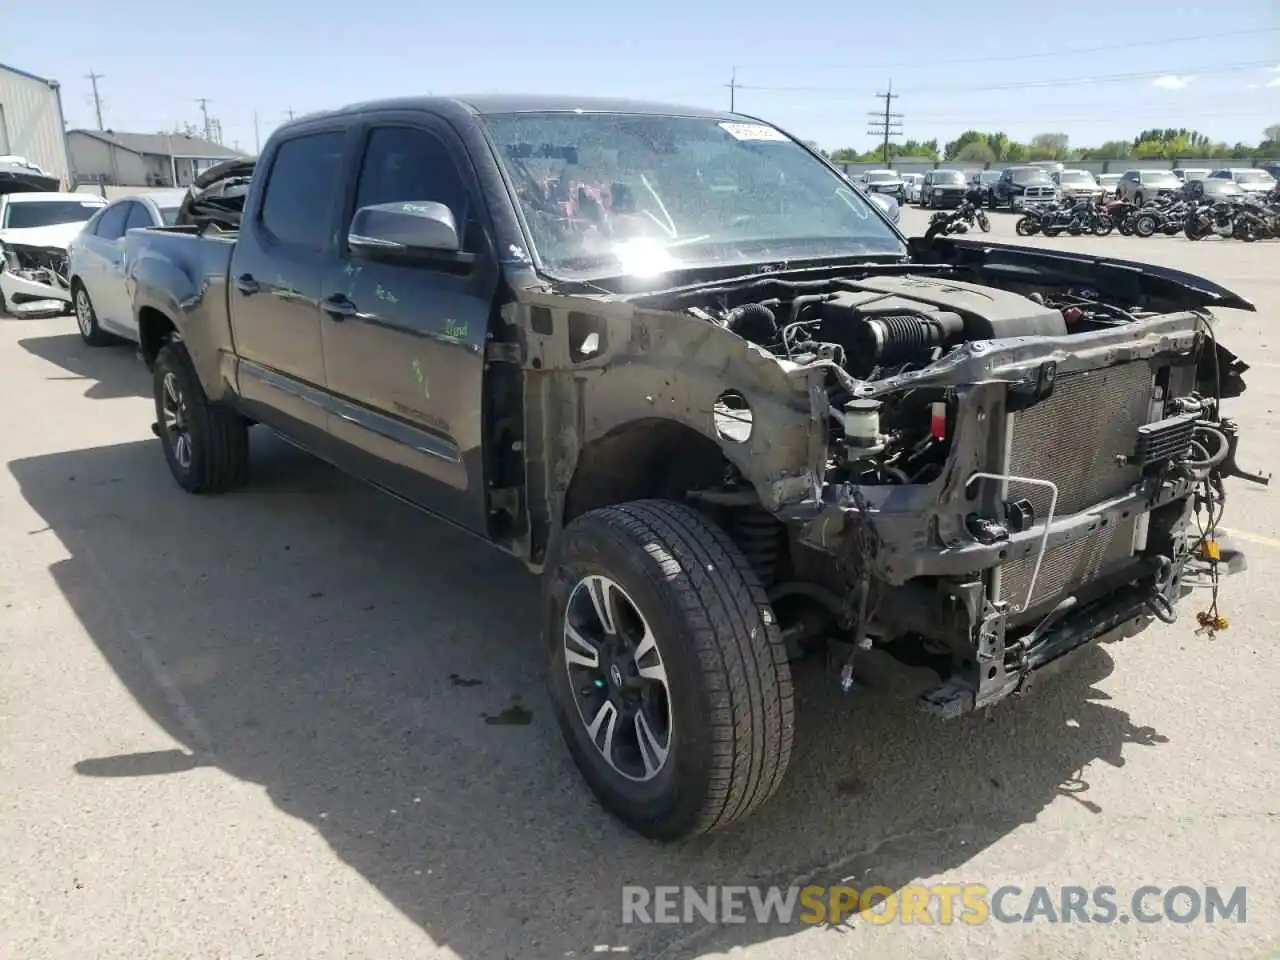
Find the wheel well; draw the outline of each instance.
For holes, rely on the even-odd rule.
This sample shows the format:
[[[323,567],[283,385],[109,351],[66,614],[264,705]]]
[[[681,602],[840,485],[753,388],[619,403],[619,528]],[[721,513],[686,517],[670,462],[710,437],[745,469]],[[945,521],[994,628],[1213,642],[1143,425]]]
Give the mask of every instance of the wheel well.
[[[592,442],[582,450],[564,499],[561,521],[563,526],[588,510],[637,499],[655,498],[683,501],[690,489],[713,486],[724,480],[727,462],[715,442],[692,428],[674,421],[662,420],[646,420],[629,423]]]
[[[144,307],[140,310],[138,320],[139,342],[139,350],[148,367],[152,365],[160,350],[177,328],[169,317],[159,310],[151,307]]]

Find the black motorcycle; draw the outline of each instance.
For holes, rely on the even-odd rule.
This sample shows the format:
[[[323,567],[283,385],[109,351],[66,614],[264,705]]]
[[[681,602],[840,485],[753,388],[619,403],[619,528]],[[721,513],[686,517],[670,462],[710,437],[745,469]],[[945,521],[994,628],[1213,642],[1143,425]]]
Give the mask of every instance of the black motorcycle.
[[[989,232],[991,228],[990,220],[986,213],[974,205],[970,200],[966,199],[953,211],[939,211],[933,214],[925,234],[926,241],[941,236],[966,233],[971,228],[976,226],[984,233]]]
[[[1143,238],[1148,238],[1159,232],[1169,236],[1174,236],[1182,229],[1188,214],[1189,207],[1187,201],[1169,197],[1151,200],[1130,217],[1133,234]]]
[[[1075,201],[1063,201],[1039,210],[1028,211],[1015,225],[1015,232],[1022,236],[1031,236],[1041,232],[1048,237],[1055,237],[1064,232],[1077,236],[1088,233],[1098,236],[1108,236],[1115,227],[1114,220],[1103,208],[1088,198]]]
[[[1227,201],[1201,201],[1190,206],[1183,218],[1182,230],[1188,240],[1197,241],[1214,235],[1226,238],[1235,237],[1239,239],[1252,240],[1257,238],[1250,229],[1250,218],[1241,216],[1243,210],[1238,203]]]

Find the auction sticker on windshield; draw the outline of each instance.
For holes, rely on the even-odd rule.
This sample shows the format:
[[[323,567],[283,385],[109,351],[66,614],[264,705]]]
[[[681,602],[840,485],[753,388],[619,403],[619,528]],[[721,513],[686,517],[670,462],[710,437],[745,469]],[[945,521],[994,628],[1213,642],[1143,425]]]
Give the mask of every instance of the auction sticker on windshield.
[[[736,139],[742,141],[786,141],[788,138],[778,130],[763,124],[759,124],[732,122],[722,122],[718,125]]]

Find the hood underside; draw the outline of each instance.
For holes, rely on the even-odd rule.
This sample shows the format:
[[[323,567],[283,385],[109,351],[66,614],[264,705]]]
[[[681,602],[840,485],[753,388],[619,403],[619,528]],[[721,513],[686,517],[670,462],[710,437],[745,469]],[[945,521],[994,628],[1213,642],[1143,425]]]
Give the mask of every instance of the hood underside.
[[[1174,269],[1123,259],[1096,257],[1065,251],[1055,251],[975,239],[937,238],[927,244],[921,236],[908,241],[914,259],[924,262],[941,262],[969,268],[981,280],[1050,283],[1090,288],[1128,302],[1152,301],[1167,310],[1222,308],[1256,311],[1252,302],[1206,278]]]

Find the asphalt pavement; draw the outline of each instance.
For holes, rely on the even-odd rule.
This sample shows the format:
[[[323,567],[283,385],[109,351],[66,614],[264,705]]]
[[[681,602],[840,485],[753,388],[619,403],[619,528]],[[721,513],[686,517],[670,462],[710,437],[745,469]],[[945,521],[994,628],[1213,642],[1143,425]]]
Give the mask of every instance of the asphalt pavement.
[[[172,483],[153,435],[149,376],[128,347],[87,348],[70,318],[0,319],[0,901],[0,957],[14,960],[559,958],[595,956],[788,958],[1280,957],[1280,846],[1276,622],[1280,621],[1280,490],[1232,482],[1224,524],[1249,552],[1250,570],[1224,584],[1221,607],[1231,626],[1214,640],[1195,634],[1193,596],[1178,623],[1084,651],[1064,673],[984,716],[944,725],[918,713],[913,698],[929,677],[874,660],[865,691],[845,699],[820,663],[797,668],[799,734],[789,777],[779,794],[747,824],[681,847],[653,845],[630,834],[598,809],[572,767],[544,701],[535,580],[516,563],[266,436],[255,436],[253,484],[224,498],[191,498]],[[839,883],[854,883],[1116,887],[1120,901],[1141,885],[1247,888],[1246,922],[1055,923],[785,925],[622,925],[622,886]],[[1280,473],[1280,244],[1113,237],[1040,241],[1198,271],[1254,300],[1258,313],[1223,311],[1219,337],[1253,365],[1248,393],[1227,407],[1243,426],[1245,465]],[[995,238],[1013,239],[1011,216],[995,214]],[[909,209],[903,223],[921,233],[927,215]]]

